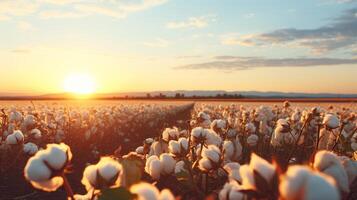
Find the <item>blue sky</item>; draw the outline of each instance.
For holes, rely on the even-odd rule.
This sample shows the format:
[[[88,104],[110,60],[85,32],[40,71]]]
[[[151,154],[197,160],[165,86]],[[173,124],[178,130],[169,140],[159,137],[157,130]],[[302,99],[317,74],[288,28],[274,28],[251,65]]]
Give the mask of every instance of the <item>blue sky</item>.
[[[0,79],[0,92],[31,92],[36,93],[59,92],[63,90],[63,80],[72,73],[87,74],[95,79],[98,92],[169,90],[181,89],[286,91],[305,92],[326,92],[357,93],[357,59],[357,0],[310,0],[288,1],[266,0],[36,0],[1,0],[0,5],[0,73],[8,75]]]

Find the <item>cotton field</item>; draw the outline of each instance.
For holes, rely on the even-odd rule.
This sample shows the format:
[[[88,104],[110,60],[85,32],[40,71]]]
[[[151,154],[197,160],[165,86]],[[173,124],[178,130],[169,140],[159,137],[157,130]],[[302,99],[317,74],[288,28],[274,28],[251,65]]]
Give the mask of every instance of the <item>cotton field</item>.
[[[135,103],[119,102],[82,104],[58,102],[37,102],[14,104],[7,102],[1,106],[0,199],[64,199],[87,200],[131,199],[148,200],[202,199],[236,200],[245,199],[326,200],[357,199],[357,106],[353,104],[298,104],[287,102],[274,104],[268,103],[186,102],[158,102],[144,101]]]

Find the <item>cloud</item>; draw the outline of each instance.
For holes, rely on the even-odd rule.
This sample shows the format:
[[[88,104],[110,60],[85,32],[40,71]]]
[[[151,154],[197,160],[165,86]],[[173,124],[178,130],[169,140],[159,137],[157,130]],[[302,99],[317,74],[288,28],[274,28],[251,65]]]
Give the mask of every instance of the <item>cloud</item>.
[[[347,48],[351,45],[357,43],[357,8],[356,8],[345,11],[343,15],[337,18],[333,19],[331,23],[321,27],[313,29],[298,29],[294,28],[278,29],[271,32],[249,35],[244,35],[240,37],[237,36],[228,38],[222,41],[222,44],[229,45],[259,46],[278,45],[292,45],[298,47],[303,47],[311,49],[315,53],[319,54],[343,48]]]
[[[175,69],[207,69],[230,70],[243,70],[255,68],[270,67],[303,67],[326,66],[331,66],[353,64],[357,64],[357,59],[351,59],[329,58],[274,58],[252,57],[230,56],[218,56],[214,58],[214,61],[201,63],[192,64],[181,66],[175,67]]]
[[[168,47],[170,44],[171,43],[167,40],[161,38],[157,38],[152,42],[148,42],[142,43],[146,46],[150,47],[161,48]]]
[[[209,16],[191,17],[186,20],[182,21],[178,21],[172,22],[167,23],[166,27],[170,29],[174,29],[191,28],[203,28],[209,25],[209,23],[216,21],[216,20],[215,16],[214,16],[209,15]]]
[[[253,18],[257,15],[254,13],[247,13],[249,14],[245,14],[244,17],[244,18],[251,19],[249,18]]]
[[[18,30],[19,29],[23,31],[30,31],[35,30],[35,29],[32,24],[25,21],[21,21],[17,23]]]
[[[92,15],[101,15],[116,18],[123,18],[132,13],[146,10],[165,3],[169,0],[99,0],[0,0],[0,20],[5,20],[15,16],[26,16],[34,13],[43,19],[58,18],[73,18],[84,17]]]
[[[32,14],[38,10],[39,4],[34,0],[1,0],[0,3],[0,19],[5,20],[7,20],[15,16],[23,16]]]

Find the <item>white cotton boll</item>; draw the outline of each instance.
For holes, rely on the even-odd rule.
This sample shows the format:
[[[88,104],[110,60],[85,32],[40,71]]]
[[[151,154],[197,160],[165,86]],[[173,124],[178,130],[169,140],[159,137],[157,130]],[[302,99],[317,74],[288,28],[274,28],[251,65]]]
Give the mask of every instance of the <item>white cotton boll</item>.
[[[213,130],[217,128],[218,129],[225,129],[226,127],[226,121],[221,119],[218,119],[214,120],[211,124],[211,129],[213,129]]]
[[[205,120],[210,120],[210,116],[206,113],[205,112],[202,112],[198,113],[198,118]]]
[[[232,181],[230,182],[225,184],[221,191],[219,193],[219,200],[241,200],[245,199],[245,195],[242,193],[238,191],[243,188],[241,186],[237,184],[237,182]]]
[[[63,181],[62,177],[52,177],[51,179],[52,173],[52,172],[45,163],[42,159],[41,153],[42,154],[45,152],[41,151],[43,152],[39,152],[34,156],[29,159],[24,169],[24,174],[26,179],[31,183],[33,187],[46,191],[54,191],[61,187],[63,183]]]
[[[22,132],[19,130],[15,130],[12,134],[8,135],[6,139],[6,144],[13,145],[18,144],[22,144],[24,140],[24,136]]]
[[[130,189],[130,192],[137,195],[137,200],[159,200],[160,193],[158,189],[154,186],[148,183],[145,183],[144,182],[137,184],[133,185]]]
[[[350,158],[343,156],[344,157],[339,157],[344,168],[347,174],[349,182],[349,184],[350,186],[357,177],[357,161],[351,160]]]
[[[181,148],[181,152],[183,151],[187,152],[189,149],[189,142],[187,138],[185,138],[181,137],[181,139],[180,137],[178,141],[179,143]]]
[[[227,160],[231,160],[235,161],[239,159],[242,153],[242,147],[239,141],[240,140],[235,140],[231,141],[224,141],[223,148],[224,154],[224,158],[227,162]]]
[[[144,154],[144,147],[142,146],[140,146],[136,148],[135,152],[139,154]]]
[[[42,136],[41,131],[38,129],[32,129],[30,133],[35,139],[40,139]]]
[[[145,139],[144,143],[150,145],[154,142],[154,139],[152,138],[148,138],[146,139]]]
[[[156,155],[152,155],[154,156],[151,156],[146,160],[145,171],[147,173],[154,179],[156,180],[160,179],[160,175],[163,167],[161,162],[157,156]]]
[[[253,147],[257,145],[259,138],[256,134],[251,134],[249,137],[248,135],[247,142],[248,145]]]
[[[26,127],[31,126],[35,124],[36,124],[36,118],[32,115],[26,115],[24,119],[24,122],[23,122],[25,126]]]
[[[162,139],[165,141],[176,140],[179,136],[179,132],[177,128],[175,127],[173,128],[167,128],[163,131],[162,135]]]
[[[206,136],[207,132],[201,127],[197,127],[193,129],[192,129],[191,133],[191,137],[192,141],[196,142],[200,142],[200,140],[205,140],[206,138]]]
[[[47,162],[51,168],[55,170],[59,170],[65,167],[66,162],[69,162],[72,158],[72,153],[69,146],[63,143],[59,144],[48,144],[46,149],[44,150],[44,154],[42,155],[43,160]]]
[[[150,156],[152,155],[156,155],[158,156],[162,154],[163,153],[169,152],[168,151],[168,144],[164,142],[157,141],[153,143],[150,148],[149,154]]]
[[[14,110],[10,113],[9,120],[11,122],[20,122],[22,119],[22,114],[19,112],[15,110]]]
[[[336,115],[332,114],[326,114],[323,119],[323,122],[322,123],[328,127],[330,129],[334,129],[339,127],[340,121],[338,117]]]
[[[165,174],[165,175],[173,173],[175,169],[176,162],[175,159],[169,154],[165,153],[160,155],[160,159],[162,167],[162,169],[161,174]]]
[[[336,200],[340,199],[339,193],[337,188],[334,183],[334,180],[330,177],[326,175],[312,171],[312,170],[305,166],[289,166],[288,170],[281,180],[279,187],[280,194],[283,199],[288,200],[293,200],[300,199],[304,200],[317,199],[332,200]]]
[[[240,166],[240,164],[236,162],[230,162],[232,163],[227,163],[223,168],[229,173],[228,176],[229,176],[229,180],[239,181],[237,182],[241,183],[242,181],[242,179],[239,172]]]
[[[251,156],[251,158],[249,166],[253,169],[257,171],[267,182],[270,182],[274,175],[276,171],[275,167],[269,163],[269,162],[255,154],[256,153],[252,153]]]
[[[175,140],[171,140],[169,143],[169,152],[173,154],[180,154],[181,152],[181,150],[179,142]]]
[[[121,164],[117,161],[112,158],[108,157],[102,157],[99,162],[95,165],[91,165],[87,166],[83,173],[82,184],[86,187],[87,191],[91,190],[92,189],[102,189],[102,187],[116,187],[120,185],[122,173],[123,171]]]
[[[334,178],[337,184],[341,191],[345,192],[343,193],[348,193],[349,191],[349,184],[347,174],[337,155],[331,152],[327,151],[319,151],[315,156],[314,165],[313,163],[314,168]]]
[[[26,143],[23,147],[23,149],[24,153],[30,155],[35,155],[33,154],[37,153],[38,149],[38,146],[36,144],[29,142],[30,143]]]
[[[45,164],[42,159],[41,160],[38,156],[34,156],[29,159],[24,169],[24,173],[27,180],[39,182],[48,180],[51,176],[52,172],[51,171]]]
[[[199,160],[199,169],[201,169],[203,171],[210,171],[213,167],[211,161],[207,158],[203,158]]]
[[[213,162],[218,163],[220,159],[221,155],[219,154],[221,154],[219,148],[213,145],[209,145],[208,148],[203,148],[202,152],[202,156],[209,159]]]
[[[222,142],[222,138],[212,130],[207,129],[205,130],[206,132],[206,137],[205,144],[208,145],[214,145],[218,147],[219,146],[221,146]]]
[[[175,198],[173,194],[172,194],[170,190],[166,189],[165,189],[161,191],[159,196],[158,200],[175,200]]]

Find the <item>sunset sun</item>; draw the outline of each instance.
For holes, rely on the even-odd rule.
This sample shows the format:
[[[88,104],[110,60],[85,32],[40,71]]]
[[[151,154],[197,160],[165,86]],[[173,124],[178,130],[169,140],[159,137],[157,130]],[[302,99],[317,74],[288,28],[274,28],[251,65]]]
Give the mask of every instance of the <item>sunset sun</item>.
[[[71,74],[66,77],[64,81],[64,90],[67,92],[72,93],[78,95],[87,95],[91,94],[95,92],[95,83],[94,78],[87,74]]]

